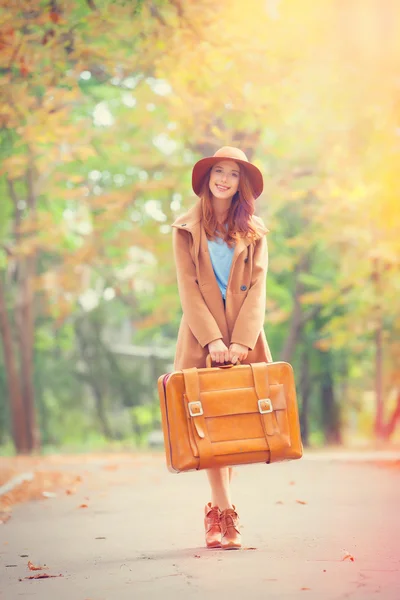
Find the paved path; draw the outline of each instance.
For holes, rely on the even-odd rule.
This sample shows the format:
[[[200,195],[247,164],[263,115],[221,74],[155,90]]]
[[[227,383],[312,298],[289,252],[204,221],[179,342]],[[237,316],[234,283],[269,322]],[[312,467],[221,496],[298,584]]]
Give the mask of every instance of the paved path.
[[[0,600],[34,599],[41,600],[75,600],[230,599],[339,600],[400,599],[400,463],[387,456],[381,465],[372,454],[367,462],[352,454],[332,455],[307,455],[299,461],[268,466],[256,465],[236,468],[233,483],[234,498],[242,523],[243,549],[239,551],[208,550],[203,547],[202,515],[204,503],[209,500],[205,473],[171,474],[166,470],[162,454],[114,459],[110,456],[86,463],[63,465],[84,477],[75,495],[60,493],[57,497],[16,507],[10,520],[0,528]],[[27,569],[27,560],[48,566],[44,572],[64,577],[30,581],[22,578],[35,574]],[[342,559],[346,551],[354,556],[354,562]]]

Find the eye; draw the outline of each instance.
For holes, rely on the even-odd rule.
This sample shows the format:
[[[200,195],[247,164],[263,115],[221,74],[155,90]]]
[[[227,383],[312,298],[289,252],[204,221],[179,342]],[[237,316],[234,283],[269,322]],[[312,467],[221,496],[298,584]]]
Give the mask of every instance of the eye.
[[[238,178],[239,176],[239,174],[235,172],[233,174],[234,177]]]

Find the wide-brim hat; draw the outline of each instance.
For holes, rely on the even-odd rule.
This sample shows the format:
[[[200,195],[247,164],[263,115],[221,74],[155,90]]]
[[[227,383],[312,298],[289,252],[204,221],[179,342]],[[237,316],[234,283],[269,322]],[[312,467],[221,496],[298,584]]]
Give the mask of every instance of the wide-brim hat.
[[[238,148],[228,146],[224,146],[215,152],[214,156],[201,159],[194,165],[192,173],[192,186],[195,194],[199,196],[205,176],[213,165],[224,159],[229,159],[239,163],[241,167],[246,173],[252,187],[255,198],[259,197],[263,190],[263,177],[261,172],[256,166],[249,162],[245,153]]]

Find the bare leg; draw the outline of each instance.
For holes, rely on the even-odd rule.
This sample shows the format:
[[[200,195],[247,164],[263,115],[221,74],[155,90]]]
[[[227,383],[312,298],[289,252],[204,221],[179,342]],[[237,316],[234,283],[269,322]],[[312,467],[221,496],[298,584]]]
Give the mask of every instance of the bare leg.
[[[221,511],[232,507],[230,492],[230,483],[232,468],[225,467],[221,468],[206,469],[211,489],[211,500],[212,506],[218,506]]]

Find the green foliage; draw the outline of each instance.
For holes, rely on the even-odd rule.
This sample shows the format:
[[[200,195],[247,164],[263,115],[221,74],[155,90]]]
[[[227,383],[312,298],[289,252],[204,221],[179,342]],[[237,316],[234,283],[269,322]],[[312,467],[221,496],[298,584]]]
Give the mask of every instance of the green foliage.
[[[257,1],[250,11],[240,0],[224,5],[201,0],[195,2],[96,0],[92,3],[69,0],[52,12],[47,1],[34,2],[36,11],[27,15],[16,2],[6,2],[7,19],[0,27],[5,40],[0,59],[4,96],[0,142],[0,276],[5,283],[7,308],[18,360],[14,312],[27,259],[34,258],[33,303],[35,308],[34,377],[37,409],[44,443],[77,445],[132,438],[143,444],[150,429],[159,426],[155,382],[158,375],[171,367],[171,359],[146,359],[148,349],[173,349],[181,314],[172,257],[170,225],[177,215],[193,203],[190,178],[193,161],[225,144],[240,145],[265,173],[265,192],[255,208],[268,224],[269,266],[265,330],[275,359],[279,359],[294,329],[297,335],[290,356],[297,375],[300,406],[305,401],[304,354],[308,353],[307,373],[310,383],[307,414],[310,442],[326,440],[330,424],[324,420],[323,380],[331,376],[338,408],[344,425],[351,410],[363,411],[362,395],[374,388],[373,346],[379,308],[384,329],[387,393],[396,388],[398,367],[399,219],[395,193],[398,171],[393,103],[397,73],[379,56],[379,82],[384,74],[386,86],[377,86],[360,38],[337,36],[331,22],[340,17],[332,3],[277,3],[274,18],[264,0]],[[4,358],[0,363],[0,445],[11,437]],[[142,358],[122,352],[132,344],[144,346]],[[358,25],[357,8],[350,1],[348,19]],[[34,195],[35,209],[27,201]],[[22,226],[17,232],[17,214]]]

